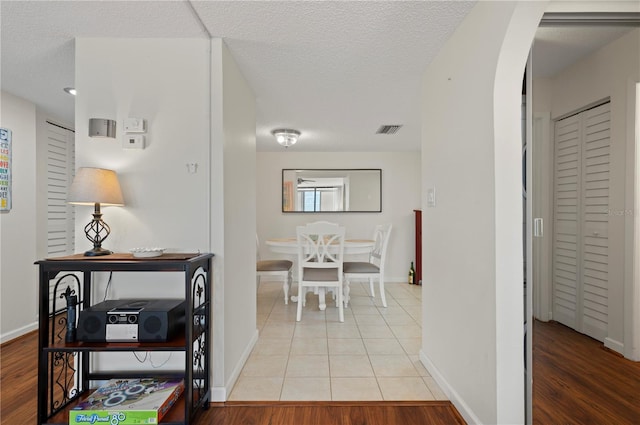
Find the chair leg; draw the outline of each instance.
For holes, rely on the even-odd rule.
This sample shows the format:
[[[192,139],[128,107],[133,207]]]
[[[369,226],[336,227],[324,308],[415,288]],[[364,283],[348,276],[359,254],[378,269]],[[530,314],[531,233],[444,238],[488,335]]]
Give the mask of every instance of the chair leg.
[[[345,307],[348,307],[348,305],[350,298],[350,282],[347,278],[344,282],[343,291],[344,295],[343,296],[343,303]]]
[[[283,286],[284,296],[284,301],[285,305],[287,305],[289,296],[288,297],[289,291],[289,278],[287,275],[284,280]]]
[[[370,288],[371,297],[375,298],[375,288],[373,283],[373,279],[371,278],[369,278]]]
[[[338,287],[336,292],[337,292],[339,315],[339,320],[340,322],[344,322],[344,312],[343,289],[342,287]]]
[[[296,320],[299,321],[301,320],[302,312],[302,308],[306,297],[304,296],[306,295],[303,291],[303,287],[300,285],[298,285],[298,293],[297,312],[297,316]]]
[[[380,276],[379,281],[379,291],[380,289],[382,303],[385,308],[387,307],[384,285],[384,280],[383,276]]]

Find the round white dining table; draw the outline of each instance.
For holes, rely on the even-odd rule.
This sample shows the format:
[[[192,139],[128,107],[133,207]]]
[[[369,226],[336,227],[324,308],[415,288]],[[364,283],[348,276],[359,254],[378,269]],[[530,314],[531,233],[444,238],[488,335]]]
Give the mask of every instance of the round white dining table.
[[[288,237],[286,238],[273,238],[265,240],[265,243],[272,252],[285,254],[293,256],[297,256],[298,251],[297,240],[295,237]],[[368,254],[373,248],[374,244],[374,240],[362,239],[345,239],[344,244],[344,255],[361,254]],[[315,292],[319,295],[319,310],[326,310],[325,292],[324,287],[317,287]],[[299,301],[297,296],[291,296],[291,300],[295,302]]]
[[[268,239],[264,242],[269,248],[273,252],[293,255],[297,255],[297,239],[294,237],[290,237],[286,238],[274,238]],[[345,239],[344,244],[344,255],[357,254],[366,254],[370,252],[374,245],[374,241],[366,239]]]

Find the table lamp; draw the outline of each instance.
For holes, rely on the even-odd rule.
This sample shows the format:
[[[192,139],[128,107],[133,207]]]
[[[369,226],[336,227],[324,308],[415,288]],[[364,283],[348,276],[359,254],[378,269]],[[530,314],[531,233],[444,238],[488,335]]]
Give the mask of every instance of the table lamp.
[[[123,206],[124,204],[121,190],[116,173],[112,170],[97,168],[81,167],[77,171],[69,191],[67,203],[77,205],[94,205],[93,220],[83,228],[86,236],[93,244],[93,249],[85,252],[84,256],[98,256],[111,254],[113,252],[102,248],[101,244],[107,238],[110,233],[110,228],[102,219],[102,215],[100,209],[101,204],[107,206]]]

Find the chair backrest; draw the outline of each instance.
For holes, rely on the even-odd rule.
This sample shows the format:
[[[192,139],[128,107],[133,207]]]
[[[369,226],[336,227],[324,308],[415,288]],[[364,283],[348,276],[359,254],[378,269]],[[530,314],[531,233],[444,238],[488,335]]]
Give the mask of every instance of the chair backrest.
[[[388,243],[392,227],[390,223],[385,225],[376,225],[374,232],[374,246],[370,254],[370,262],[376,265],[382,269],[384,265]]]
[[[303,270],[306,268],[325,269],[337,269],[341,276],[344,252],[344,244],[345,228],[337,224],[324,221],[319,221],[302,226],[298,226],[296,230],[298,247],[298,260],[299,276],[303,277]]]

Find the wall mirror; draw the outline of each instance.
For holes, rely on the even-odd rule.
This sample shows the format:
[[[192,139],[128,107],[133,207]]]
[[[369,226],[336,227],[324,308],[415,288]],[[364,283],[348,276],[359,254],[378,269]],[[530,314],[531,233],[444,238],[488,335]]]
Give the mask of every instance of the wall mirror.
[[[382,169],[282,169],[282,211],[292,213],[350,212],[382,212]]]

